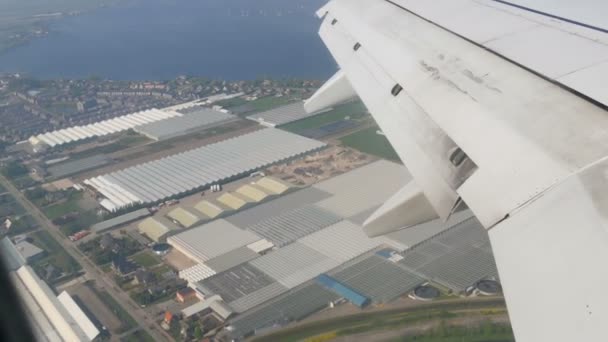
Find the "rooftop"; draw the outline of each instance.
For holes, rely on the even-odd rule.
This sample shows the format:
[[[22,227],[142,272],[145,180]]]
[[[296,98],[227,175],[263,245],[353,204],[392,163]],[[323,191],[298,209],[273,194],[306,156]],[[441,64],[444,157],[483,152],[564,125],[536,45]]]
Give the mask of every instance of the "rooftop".
[[[119,208],[134,203],[147,203],[156,202],[174,196],[184,194],[248,174],[266,166],[301,156],[324,147],[324,143],[276,129],[263,129],[254,132],[136,166],[83,181],[107,198],[107,208]]]
[[[307,117],[316,115],[321,113],[321,112],[310,114],[304,109],[304,104],[301,100],[294,103],[251,115],[246,118],[260,123],[269,127],[274,127],[286,124],[295,121],[303,119]]]
[[[136,127],[135,131],[152,139],[157,141],[169,139],[219,125],[238,118],[229,114],[203,107],[198,107],[196,110],[185,114],[167,119],[162,121],[150,123]]]

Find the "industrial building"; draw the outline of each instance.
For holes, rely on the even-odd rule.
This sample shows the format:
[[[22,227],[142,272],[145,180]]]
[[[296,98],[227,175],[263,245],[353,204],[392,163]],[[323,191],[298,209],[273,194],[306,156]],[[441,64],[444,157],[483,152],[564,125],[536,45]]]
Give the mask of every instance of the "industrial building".
[[[27,313],[26,316],[29,320],[34,333],[38,341],[91,341],[100,333],[95,326],[68,294],[64,292],[58,298],[48,286],[48,285],[38,278],[33,269],[28,266],[24,266],[10,273],[11,280],[17,291]]]
[[[362,230],[362,222],[402,184],[410,179],[403,166],[382,160],[370,164],[304,189],[296,190],[285,195],[170,237],[167,242],[198,264],[179,273],[203,297],[218,296],[238,315],[230,321],[235,330],[233,337],[238,337],[270,324],[284,324],[327,306],[330,301],[344,298],[359,306],[385,303],[406,294],[429,280],[459,293],[481,279],[492,279],[496,277],[496,270],[485,231],[471,213],[466,211],[456,213],[446,222],[435,220],[423,225],[370,239]],[[309,298],[310,303],[301,303],[303,293],[313,293],[324,301]],[[194,314],[196,308],[189,308],[189,314]],[[290,310],[294,310],[294,316],[286,315]],[[448,265],[450,269],[442,268],[441,263]],[[444,258],[453,258],[452,263]]]
[[[185,228],[189,228],[194,226],[204,221],[206,217],[195,213],[182,207],[178,207],[168,212],[166,216],[174,222]]]
[[[169,118],[183,116],[179,113],[171,110],[161,110],[153,108],[151,109],[102,121],[96,123],[83,126],[76,126],[46,133],[35,136],[29,138],[29,142],[34,146],[42,144],[53,147],[80,141],[87,139],[116,133],[130,129],[152,122],[164,120]]]
[[[160,217],[149,217],[144,220],[138,224],[138,229],[141,234],[146,235],[150,239],[155,242],[160,242],[172,231],[178,228],[171,222],[167,220]]]
[[[288,183],[272,177],[264,177],[257,181],[255,185],[259,188],[263,189],[265,192],[277,195],[283,194],[289,191],[292,186]]]
[[[261,240],[262,238],[251,232],[239,228],[224,219],[218,219],[176,235],[171,236],[167,239],[167,243],[193,260],[199,263],[203,263],[208,260],[238,248],[252,243]]]
[[[297,102],[248,116],[247,119],[258,122],[262,125],[269,127],[275,127],[316,115],[320,114],[325,111],[309,114],[304,108],[304,103],[300,101]]]
[[[84,183],[94,189],[105,197],[101,204],[110,211],[136,203],[153,203],[169,198],[189,194],[214,184],[225,182],[242,177],[267,166],[302,156],[325,147],[324,143],[276,129],[264,129],[258,131],[178,154],[108,174],[85,180]]]
[[[183,115],[174,117],[161,121],[148,123],[134,128],[136,132],[156,141],[161,141],[185,135],[224,124],[238,119],[238,117],[219,111],[203,107],[196,107],[194,110],[190,109],[186,111],[180,111]]]
[[[193,207],[199,212],[207,217],[211,219],[217,218],[224,214],[228,210],[220,205],[206,200],[202,200]]]
[[[150,211],[146,208],[141,208],[143,209],[136,210],[123,215],[118,216],[105,221],[100,222],[93,225],[90,228],[93,232],[102,233],[109,230],[114,229],[127,224],[143,218],[147,217],[151,215]]]
[[[241,195],[237,193],[225,193],[216,198],[216,201],[227,207],[232,210],[239,210],[244,209],[248,205],[254,202],[251,198]]]

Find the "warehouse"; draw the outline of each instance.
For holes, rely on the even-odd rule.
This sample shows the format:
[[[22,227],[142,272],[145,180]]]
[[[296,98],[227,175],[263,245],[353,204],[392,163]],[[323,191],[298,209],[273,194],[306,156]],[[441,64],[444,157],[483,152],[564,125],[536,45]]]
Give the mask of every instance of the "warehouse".
[[[164,120],[169,118],[183,116],[180,113],[169,110],[161,110],[153,108],[148,110],[106,120],[84,126],[76,126],[46,133],[30,138],[30,143],[37,144],[43,143],[51,147],[58,146],[83,140],[115,133],[128,130],[147,123]]]
[[[209,296],[218,295],[232,308],[237,312],[244,312],[289,290],[270,276],[249,263],[244,263],[229,270],[207,278],[199,282],[196,287],[197,291],[207,297]]]
[[[141,208],[143,209],[136,210],[123,215],[118,216],[111,219],[94,224],[90,228],[93,232],[100,233],[116,228],[146,217],[151,215],[150,211],[146,208]]]
[[[156,141],[160,141],[174,138],[221,125],[239,119],[229,114],[203,107],[197,107],[195,111],[189,111],[181,116],[177,116],[161,121],[146,124],[133,128],[136,132]]]
[[[199,263],[203,263],[208,260],[238,248],[260,240],[262,238],[251,232],[240,229],[223,219],[217,219],[201,226],[170,237],[166,240],[172,247]]]
[[[30,318],[31,326],[34,334],[39,341],[56,341],[60,340],[71,341],[90,341],[97,336],[94,329],[91,328],[91,323],[86,315],[70,314],[71,306],[69,302],[67,308],[62,302],[53,292],[46,283],[39,279],[32,268],[28,266],[24,266],[10,273],[11,280],[24,305],[27,317]]]
[[[84,332],[90,340],[93,340],[100,332],[89,318],[83,311],[80,307],[69,294],[65,290],[57,297],[60,302],[66,309],[69,314]]]
[[[291,186],[289,183],[282,181],[272,177],[264,177],[255,183],[257,187],[262,189],[266,192],[272,194],[279,195],[284,194],[290,190]]]
[[[9,237],[5,237],[0,240],[0,256],[1,256],[5,266],[9,271],[13,271],[18,269],[27,263],[26,261],[21,253],[17,249],[14,244]]]
[[[316,279],[317,283],[321,285],[347,300],[358,307],[362,308],[368,305],[370,301],[370,299],[347,286],[335,279],[325,274],[320,274]]]
[[[362,230],[363,221],[409,178],[402,165],[381,160],[303,189],[299,190],[171,237],[173,244],[196,262],[205,263],[205,268],[214,271],[191,281],[203,296],[220,295],[236,313],[256,311],[259,305],[314,282],[319,275],[325,274],[339,283],[375,303],[385,303],[405,294],[430,279],[451,288],[472,285],[477,281],[495,274],[485,230],[471,223],[471,212],[456,212],[446,223],[439,219],[419,226],[376,238],[369,238]],[[220,231],[229,236],[238,232],[253,234],[273,246],[262,255],[255,255],[244,248],[261,242],[248,242],[233,243],[231,238],[220,239],[213,237]],[[446,253],[459,262],[458,266],[446,261],[454,270],[445,270],[432,260],[441,257]],[[208,253],[210,241],[223,248],[214,258],[195,256]],[[426,259],[424,264],[409,265],[418,259],[407,257],[409,248]],[[456,246],[467,247],[465,241],[470,241],[469,250],[463,255],[457,254]],[[436,242],[430,247],[424,247],[428,240]],[[426,255],[433,249],[437,254]]]
[[[104,204],[109,211],[136,203],[154,203],[168,198],[190,194],[214,184],[226,182],[242,177],[262,168],[299,157],[325,147],[323,143],[276,129],[264,129],[247,134],[136,166],[83,181],[86,185],[90,186],[107,199]]]
[[[218,202],[232,210],[240,210],[252,203],[254,203],[254,200],[244,196],[237,193],[225,193],[215,199]]]
[[[348,287],[369,298],[375,303],[379,304],[389,302],[411,291],[419,285],[423,284],[425,280],[417,274],[409,271],[403,267],[384,258],[373,253],[369,253],[354,260],[331,271],[328,274]]]
[[[220,205],[206,200],[201,200],[203,201],[198,202],[194,207],[197,211],[209,218],[212,219],[220,217],[220,216],[228,211]]]
[[[247,119],[258,122],[262,125],[269,127],[275,127],[316,115],[321,114],[321,112],[310,114],[304,109],[304,103],[301,101],[290,104],[252,115],[248,116]]]
[[[241,339],[259,330],[266,328],[283,326],[293,321],[298,321],[324,308],[328,307],[330,303],[338,300],[340,296],[330,291],[315,283],[311,283],[293,290],[287,293],[278,296],[267,303],[237,317],[230,322],[232,338]]]
[[[190,287],[196,287],[196,283],[200,281],[208,278],[216,274],[216,272],[204,263],[198,263],[198,264],[180,271],[178,274],[180,278],[186,280]]]
[[[194,226],[200,223],[206,219],[182,207],[177,207],[179,208],[174,209],[168,213],[167,212],[167,217],[175,222],[181,226],[185,228],[189,228]]]
[[[150,239],[155,242],[160,242],[172,231],[178,229],[171,222],[165,219],[161,218],[155,218],[151,217],[144,220],[138,224],[139,232],[145,235]]]
[[[270,194],[266,192],[263,188],[258,187],[254,185],[246,184],[246,185],[239,187],[235,192],[240,195],[248,199],[253,202],[261,202],[270,198]]]

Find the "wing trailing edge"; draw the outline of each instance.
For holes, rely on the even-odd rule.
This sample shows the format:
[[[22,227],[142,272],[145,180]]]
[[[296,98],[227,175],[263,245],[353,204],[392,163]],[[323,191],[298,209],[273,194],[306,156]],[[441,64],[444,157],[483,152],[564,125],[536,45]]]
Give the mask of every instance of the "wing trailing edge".
[[[412,180],[389,199],[366,220],[364,224],[364,231],[369,237],[374,237],[386,234],[402,229],[414,226],[439,218],[438,215],[424,194],[421,188]]]

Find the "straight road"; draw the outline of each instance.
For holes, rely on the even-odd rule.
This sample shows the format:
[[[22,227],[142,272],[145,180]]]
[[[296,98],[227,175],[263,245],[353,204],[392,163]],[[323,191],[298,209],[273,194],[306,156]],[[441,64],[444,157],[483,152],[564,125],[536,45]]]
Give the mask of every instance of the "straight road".
[[[0,183],[14,197],[16,201],[22,205],[25,210],[29,212],[39,225],[43,229],[50,233],[57,242],[63,247],[65,251],[79,263],[89,279],[95,280],[97,285],[101,287],[115,299],[123,308],[127,312],[132,316],[139,326],[151,335],[155,341],[170,341],[174,340],[168,334],[157,327],[153,317],[149,317],[145,311],[136,303],[131,299],[129,295],[117,287],[115,283],[68,239],[59,230],[44,214],[41,210],[26,198],[23,193],[16,188],[5,176],[0,174]]]

